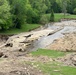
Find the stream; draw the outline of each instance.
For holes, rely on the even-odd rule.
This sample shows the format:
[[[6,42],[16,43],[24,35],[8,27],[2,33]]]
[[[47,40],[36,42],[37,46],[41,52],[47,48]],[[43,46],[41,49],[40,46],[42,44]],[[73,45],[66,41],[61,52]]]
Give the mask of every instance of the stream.
[[[76,26],[63,26],[62,30],[60,30],[57,32],[53,34],[48,36],[44,36],[39,39],[39,40],[34,43],[34,50],[37,50],[39,48],[44,48],[49,45],[53,43],[53,41],[60,38],[64,36],[63,33],[69,33],[76,32]],[[51,25],[49,24],[47,28],[47,29],[51,29],[56,30],[62,27],[62,26]]]
[[[17,35],[14,35],[10,37],[9,38],[6,42],[6,44],[4,40],[3,44],[2,42],[0,48],[5,48],[6,50],[6,47],[3,47],[8,44],[12,44],[14,46],[10,47],[10,50],[13,50],[11,49],[16,50],[20,50],[18,49],[27,50],[37,50],[39,48],[43,48],[44,49],[48,46],[50,45],[56,40],[65,36],[65,34],[70,33],[76,32],[76,21],[63,21],[65,22],[60,22],[52,24],[50,24],[50,23],[39,29],[34,31],[22,33]],[[8,48],[9,50],[9,45]]]

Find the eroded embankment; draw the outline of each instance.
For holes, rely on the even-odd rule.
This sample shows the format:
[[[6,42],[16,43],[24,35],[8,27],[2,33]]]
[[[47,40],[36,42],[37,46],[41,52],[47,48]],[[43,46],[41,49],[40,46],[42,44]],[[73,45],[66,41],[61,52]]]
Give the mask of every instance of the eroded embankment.
[[[27,55],[26,53],[27,51],[31,51],[33,49],[41,48],[45,48],[48,44],[49,46],[49,49],[53,49],[65,51],[68,50],[66,51],[72,50],[72,51],[74,50],[75,52],[76,48],[76,35],[75,31],[76,27],[76,22],[74,21],[70,22],[72,21],[68,21],[64,22],[56,23],[56,24],[51,26],[50,24],[47,29],[44,29],[39,31],[35,31],[24,33],[23,33],[9,37],[9,40],[8,37],[5,37],[1,36],[0,42],[1,40],[0,51],[0,58],[1,56],[0,63],[0,75],[44,75],[42,71],[36,67],[39,65],[35,66],[32,64],[31,66],[29,63],[30,61],[34,62],[38,62],[38,61],[43,63],[47,63],[48,61],[52,62],[53,61],[63,62],[64,64],[69,65],[75,66],[76,64],[76,54],[72,54],[65,56],[61,58],[55,59],[54,60],[51,58],[46,57],[48,56],[36,57],[32,57],[31,55]],[[66,34],[66,33],[70,32],[71,32],[70,34]],[[28,66],[26,63],[27,60]],[[50,43],[52,45],[49,45]],[[64,33],[65,31],[65,35]]]

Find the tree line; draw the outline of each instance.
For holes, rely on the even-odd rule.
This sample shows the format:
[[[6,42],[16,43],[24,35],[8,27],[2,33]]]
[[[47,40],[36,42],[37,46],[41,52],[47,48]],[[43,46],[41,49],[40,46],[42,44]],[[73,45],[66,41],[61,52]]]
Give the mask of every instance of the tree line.
[[[21,26],[26,24],[27,23],[31,24],[32,23],[40,23],[40,20],[43,14],[47,14],[52,12],[56,13],[60,13],[65,12],[72,14],[76,14],[76,0],[0,0],[0,30],[3,30],[11,28],[21,28]]]

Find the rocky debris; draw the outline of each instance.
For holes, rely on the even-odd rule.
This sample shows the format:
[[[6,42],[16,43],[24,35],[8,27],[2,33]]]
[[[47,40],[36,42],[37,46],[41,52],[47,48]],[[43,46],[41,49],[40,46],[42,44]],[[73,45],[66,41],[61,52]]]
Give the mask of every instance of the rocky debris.
[[[64,18],[59,21],[67,21],[76,20],[76,19],[72,18],[65,18],[67,19]]]
[[[4,56],[3,52],[0,52],[0,59],[3,55]]]
[[[13,75],[32,75],[28,72],[24,71],[11,71],[10,74]]]
[[[5,75],[5,73],[1,72],[0,71],[0,75]]]
[[[61,28],[58,28],[54,31],[53,32],[48,34],[47,36],[49,36],[63,29],[63,27],[59,27]]]
[[[76,20],[71,20],[67,21],[63,21],[55,23],[53,24],[59,26],[64,26],[62,27],[67,26],[76,26]]]
[[[41,38],[42,36],[47,36],[47,34],[52,33],[53,32],[53,30],[48,30],[48,29],[45,29],[40,31],[33,31],[33,32],[28,32],[28,33],[21,33],[22,34],[15,35],[10,37],[9,37],[9,39],[6,41],[6,43],[3,44],[1,44],[1,46],[0,47],[3,52],[4,49],[7,49],[7,51],[6,51],[7,52],[7,51],[12,51],[13,50],[13,51],[19,51],[19,52],[29,51],[32,50],[34,48],[34,42],[37,41],[39,38]],[[3,49],[3,50],[2,49]]]
[[[69,34],[65,34],[65,36],[59,39],[56,39],[52,44],[47,47],[47,49],[57,50],[71,52],[75,52],[76,50],[76,33],[67,33]]]
[[[34,34],[30,34],[26,36],[23,36],[27,38],[28,38],[32,36]]]
[[[8,43],[4,46],[7,47],[13,47],[13,43]]]
[[[0,35],[0,40],[6,40],[6,42],[9,38],[9,36],[7,35]]]
[[[28,63],[25,63],[27,62],[25,61],[30,59],[27,58],[26,60],[24,58],[19,59],[15,58],[17,59],[12,59],[8,60],[10,59],[7,60],[7,59],[3,61],[0,62],[0,75],[44,75],[42,71],[37,68],[39,66],[35,67],[35,65],[32,65]]]
[[[31,69],[33,70],[16,70],[9,72],[5,72],[7,73],[0,72],[0,75],[44,75],[42,73],[38,72],[34,69],[35,70]]]
[[[51,58],[47,56],[39,56],[34,60],[37,60],[39,62],[43,62],[44,63],[48,62],[53,61],[53,58]]]
[[[6,42],[9,38],[9,36],[7,35],[0,35],[0,45],[7,43]]]
[[[71,66],[75,66],[76,68],[76,53],[72,53],[70,54],[65,55],[67,56],[61,57],[56,59],[56,61],[59,61],[65,64],[66,65]]]
[[[6,58],[9,57],[2,52],[0,52],[0,58]]]

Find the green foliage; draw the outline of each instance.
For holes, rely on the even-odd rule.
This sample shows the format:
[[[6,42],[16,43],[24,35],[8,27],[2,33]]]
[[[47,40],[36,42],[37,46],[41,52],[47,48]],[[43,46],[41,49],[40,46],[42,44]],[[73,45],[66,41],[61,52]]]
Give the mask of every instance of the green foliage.
[[[34,67],[35,66],[39,65],[38,66],[37,68],[41,70],[45,75],[75,75],[76,73],[76,68],[71,66],[66,66],[61,63],[55,61],[47,62],[39,62],[41,61],[37,62],[33,62],[32,61],[30,62],[24,62],[27,64],[33,65],[31,64],[33,63]],[[50,58],[49,57],[49,59],[50,59]]]
[[[19,28],[21,28],[21,25],[25,24],[26,18],[26,13],[28,1],[26,0],[14,0],[11,2],[11,6],[12,8],[11,12],[13,15],[13,19],[14,27]]]
[[[40,21],[41,25],[42,23],[43,25],[48,23],[49,22],[49,18],[45,15],[42,15]]]
[[[68,2],[67,7],[67,9],[68,13],[73,14],[73,11],[76,7],[76,0],[68,0],[67,4]]]
[[[61,57],[67,54],[69,54],[69,52],[60,52],[60,51],[54,51],[54,50],[45,50],[45,49],[39,49],[39,50],[32,52],[33,57],[37,57],[37,58],[41,56],[44,57],[44,59],[40,59],[41,61],[32,62],[31,60],[30,62],[25,62],[26,64],[29,64],[32,65],[32,63],[33,63],[33,66],[37,66],[38,69],[40,69],[45,75],[61,75],[62,74],[62,75],[75,75],[76,74],[76,68],[71,66],[65,66],[65,65],[63,65],[63,63],[60,62],[57,62],[57,61],[50,61],[50,60],[48,60],[48,59],[52,59],[55,58],[55,59],[59,57]],[[47,59],[46,58],[47,58]],[[45,59],[46,59],[46,60]],[[45,60],[45,61],[44,60]],[[45,61],[46,61],[46,62]],[[38,66],[37,65],[38,65]]]
[[[58,57],[63,56],[68,53],[57,51],[52,50],[40,49],[36,50],[38,51],[33,51],[32,54],[34,56],[38,56],[43,55],[44,56],[55,57],[55,58]]]
[[[10,29],[8,28],[12,26],[12,19],[11,18],[12,16],[10,12],[10,6],[8,2],[6,1],[8,0],[0,0],[0,28],[1,30]]]
[[[41,26],[40,24],[26,24],[21,26],[23,27],[21,29],[15,28],[10,28],[9,30],[1,31],[0,34],[8,35],[17,34],[24,32],[28,32]]]
[[[76,7],[73,12],[76,16]]]
[[[26,16],[26,22],[31,24],[32,23],[39,23],[40,17],[40,16],[37,10],[35,8],[34,10],[31,8],[29,8],[26,14],[27,18]]]
[[[65,17],[66,12],[67,14],[67,9],[66,11],[67,7],[67,1],[66,0],[62,0],[62,13],[64,13],[64,19]]]
[[[51,12],[50,21],[53,22],[54,22],[54,11],[52,10]]]
[[[54,13],[54,21],[57,22],[61,20],[63,17],[64,19],[64,16],[63,13]],[[76,15],[73,15],[69,14],[65,16],[65,18],[71,18],[69,19],[73,18],[71,19],[76,19]],[[43,16],[46,16],[50,21],[50,18],[51,14],[46,14]]]
[[[75,14],[76,9],[75,11],[76,5],[76,0],[0,0],[0,30],[3,29],[1,30],[12,28],[10,27],[19,28],[19,29],[23,26],[21,25],[25,25],[27,23],[32,24],[30,23],[35,23],[33,24],[37,23],[37,24],[41,22],[43,24],[48,23],[49,19],[45,16],[42,15],[45,14],[51,13],[50,21],[54,21],[54,13],[61,13],[63,10],[64,16],[65,17],[66,17],[65,14],[67,12],[73,14]]]

